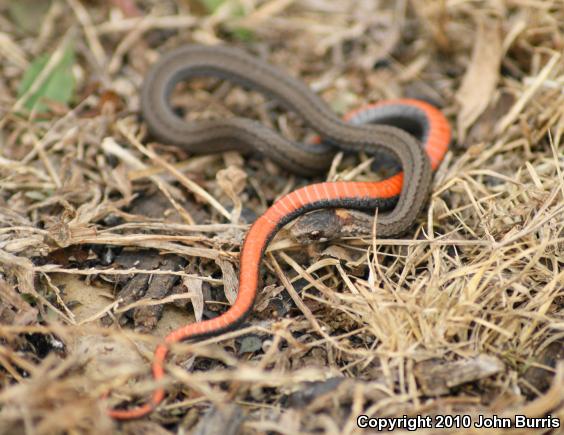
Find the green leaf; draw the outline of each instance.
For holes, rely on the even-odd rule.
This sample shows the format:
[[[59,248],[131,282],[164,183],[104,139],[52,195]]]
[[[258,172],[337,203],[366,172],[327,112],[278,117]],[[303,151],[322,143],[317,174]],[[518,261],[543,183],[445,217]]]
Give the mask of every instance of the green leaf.
[[[26,302],[31,305],[34,305],[37,301],[36,297],[33,295],[29,293],[21,293],[21,298]]]
[[[49,100],[65,104],[69,103],[74,93],[75,85],[75,81],[72,72],[72,68],[75,62],[75,51],[71,43],[66,48],[60,61],[50,72],[41,85],[35,92],[26,99],[24,106],[29,111],[34,110],[38,113],[43,113],[48,111],[48,107],[43,100]],[[49,62],[50,55],[44,54],[35,59],[30,65],[25,73],[18,90],[18,98],[22,97],[30,88]]]
[[[207,9],[209,13],[213,13],[214,12],[226,1],[224,0],[199,0],[200,3]]]
[[[8,2],[8,13],[11,18],[18,28],[26,32],[34,34],[38,33],[45,15],[49,9],[51,4],[51,0],[19,0]]]
[[[230,32],[234,38],[239,40],[240,41],[245,42],[249,42],[253,40],[254,38],[254,34],[250,29],[242,27],[233,28]]]
[[[236,27],[228,29],[228,30],[231,35],[236,39],[243,42],[251,42],[254,38],[254,33],[250,29],[242,27]],[[198,0],[206,9],[208,13],[213,14],[218,8],[224,4],[228,0]],[[230,15],[234,18],[240,18],[245,16],[245,10],[242,5],[238,2],[232,4],[233,7]]]

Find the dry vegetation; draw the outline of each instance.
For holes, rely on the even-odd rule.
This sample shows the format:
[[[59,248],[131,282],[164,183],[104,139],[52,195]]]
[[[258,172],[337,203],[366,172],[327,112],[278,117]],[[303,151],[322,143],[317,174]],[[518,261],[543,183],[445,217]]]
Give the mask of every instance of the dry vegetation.
[[[4,1],[0,6],[0,298],[0,433],[109,433],[118,428],[126,433],[326,433],[356,433],[356,415],[393,416],[448,413],[546,416],[564,417],[564,344],[564,3],[560,0],[423,1],[327,0],[227,0],[223,2],[125,0],[103,1],[53,0],[41,11],[25,0],[23,16]],[[278,235],[264,261],[264,285],[252,316],[240,330],[201,343],[176,345],[167,378],[168,399],[148,418],[119,426],[104,415],[107,404],[146,397],[153,385],[148,376],[153,347],[169,329],[219,311],[235,295],[238,251],[248,223],[279,195],[311,181],[294,177],[252,155],[195,156],[150,141],[138,116],[138,89],[148,67],[164,50],[191,42],[236,44],[258,54],[305,80],[339,112],[383,98],[406,96],[428,99],[442,108],[454,125],[455,142],[435,177],[434,192],[427,211],[412,231],[400,240],[381,240],[368,234],[301,246],[288,230]],[[307,133],[296,118],[259,96],[229,85],[196,83],[189,93],[177,92],[174,103],[186,112],[234,113],[259,119],[300,140]],[[45,102],[50,111],[25,111],[31,97],[64,63],[69,46],[76,54],[69,62],[76,85],[67,100]],[[364,174],[349,156],[336,162],[328,178],[345,178]],[[42,52],[50,55],[26,93],[18,90],[24,74]],[[125,255],[149,255],[151,261],[133,261]],[[175,261],[165,268],[157,251]],[[145,198],[160,203],[153,215]],[[204,4],[223,3],[211,14]],[[110,400],[99,399],[111,389]]]

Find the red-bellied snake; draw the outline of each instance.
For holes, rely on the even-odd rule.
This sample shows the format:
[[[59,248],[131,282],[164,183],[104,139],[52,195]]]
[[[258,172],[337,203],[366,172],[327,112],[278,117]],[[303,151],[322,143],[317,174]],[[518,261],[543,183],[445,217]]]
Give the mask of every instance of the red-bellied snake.
[[[276,68],[242,51],[230,47],[190,45],[172,51],[165,55],[152,67],[143,84],[141,101],[142,113],[152,135],[163,142],[175,144],[197,153],[215,152],[234,148],[242,150],[256,149],[290,171],[302,174],[322,171],[330,165],[334,146],[353,151],[385,149],[396,156],[404,171],[380,182],[327,182],[309,185],[286,195],[277,201],[251,226],[241,250],[238,294],[235,303],[227,311],[215,318],[184,326],[170,333],[156,349],[152,367],[154,380],[161,380],[164,375],[164,363],[170,344],[186,339],[193,339],[216,335],[237,326],[252,309],[259,282],[260,263],[267,245],[279,229],[300,214],[316,209],[333,207],[388,210],[396,204],[390,212],[379,214],[376,228],[379,236],[399,235],[411,226],[427,200],[431,181],[431,169],[436,169],[446,153],[451,137],[450,125],[440,111],[425,102],[409,99],[402,99],[382,102],[351,112],[343,122],[328,106],[304,84]],[[288,140],[256,121],[236,117],[224,119],[187,122],[178,117],[170,107],[169,98],[176,84],[186,78],[211,76],[232,81],[275,98],[297,113],[324,138],[321,144],[302,145]],[[117,419],[129,419],[143,416],[154,410],[164,397],[166,391],[161,387],[156,389],[148,403],[131,409],[110,409],[108,414]]]

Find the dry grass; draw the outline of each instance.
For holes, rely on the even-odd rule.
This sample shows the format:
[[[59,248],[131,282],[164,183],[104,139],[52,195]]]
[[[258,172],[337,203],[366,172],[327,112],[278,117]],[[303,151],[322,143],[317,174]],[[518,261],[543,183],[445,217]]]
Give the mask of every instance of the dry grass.
[[[236,281],[237,254],[245,229],[245,207],[259,214],[276,196],[305,183],[252,156],[244,161],[236,154],[200,158],[147,142],[138,117],[138,89],[148,65],[166,49],[192,41],[207,43],[226,41],[252,50],[305,80],[339,112],[382,98],[405,96],[425,98],[441,106],[456,128],[456,141],[437,174],[430,206],[414,231],[400,241],[358,237],[301,247],[283,231],[272,244],[265,261],[266,281],[249,327],[202,343],[178,345],[166,379],[169,396],[157,413],[141,422],[123,425],[124,432],[190,430],[200,421],[216,424],[213,416],[202,417],[211,405],[224,410],[228,402],[240,406],[245,416],[241,433],[355,433],[357,415],[394,416],[450,413],[541,417],[551,414],[564,425],[564,366],[549,359],[562,358],[564,335],[564,3],[560,0],[453,1],[295,0],[229,0],[212,15],[201,15],[194,1],[136,1],[141,17],[126,17],[132,2],[54,1],[36,34],[25,33],[15,26],[5,5],[0,6],[1,225],[0,232],[0,383],[0,433],[111,433],[118,425],[105,416],[101,395],[112,388],[114,400],[146,395],[153,387],[147,376],[153,345],[172,327],[194,319],[169,303],[159,326],[150,334],[133,333],[127,326],[103,328],[99,319],[116,319],[125,309],[102,278],[131,274],[171,274],[140,267],[107,269],[89,248],[95,245],[153,249],[186,257],[190,266],[181,272],[184,291],[167,297],[166,302],[192,300],[197,319],[202,317],[204,294],[215,288],[232,300]],[[25,101],[15,91],[32,58],[47,50],[54,65],[69,39],[76,42],[78,89],[70,110],[55,104],[50,119],[17,115]],[[297,137],[302,129],[296,118],[237,88],[218,88],[219,109],[257,118]],[[124,212],[135,196],[156,188],[168,198],[175,224]],[[210,96],[197,88],[195,99],[177,94],[179,106],[201,109]],[[352,167],[345,158],[329,177],[347,177]],[[334,377],[346,377],[342,383],[322,383]],[[244,18],[237,13],[236,2],[243,6]]]

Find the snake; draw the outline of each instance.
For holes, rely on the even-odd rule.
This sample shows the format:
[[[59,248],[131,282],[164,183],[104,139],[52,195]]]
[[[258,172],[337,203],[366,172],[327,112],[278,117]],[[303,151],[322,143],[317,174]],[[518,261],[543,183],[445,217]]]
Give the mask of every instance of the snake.
[[[451,127],[442,112],[427,102],[408,98],[382,101],[362,107],[341,118],[303,82],[274,66],[240,49],[228,46],[210,46],[193,44],[171,50],[154,63],[145,77],[141,89],[141,112],[152,137],[162,142],[183,148],[192,153],[211,153],[235,149],[243,152],[257,151],[287,170],[300,175],[318,174],[329,167],[337,149],[353,152],[375,153],[383,151],[395,155],[403,170],[382,181],[341,181],[314,183],[298,189],[277,199],[250,227],[241,249],[238,292],[234,305],[217,317],[186,325],[170,332],[156,348],[152,365],[153,378],[159,382],[165,375],[164,366],[171,344],[187,339],[194,340],[217,335],[236,328],[252,310],[260,279],[260,264],[267,245],[280,229],[298,216],[313,210],[327,208],[378,209],[376,227],[378,237],[399,236],[410,228],[425,205],[430,193],[433,172],[443,159],[451,140]],[[322,140],[307,144],[289,140],[272,129],[255,120],[235,116],[218,119],[185,121],[171,108],[170,97],[178,83],[197,77],[213,77],[229,81],[260,93],[279,102],[283,107],[296,113],[321,136]],[[148,402],[128,409],[110,408],[107,414],[116,419],[126,420],[141,417],[150,413],[162,402],[166,393],[164,387],[157,387]]]

